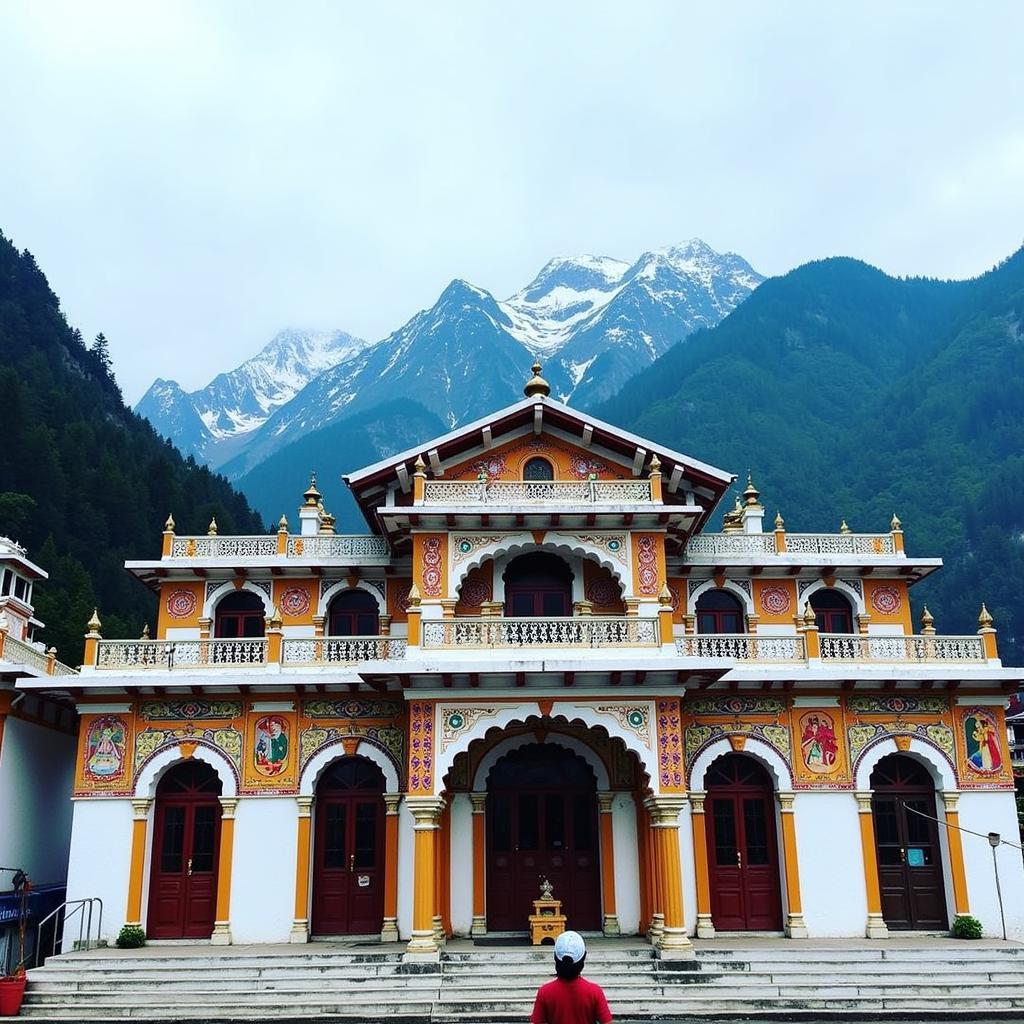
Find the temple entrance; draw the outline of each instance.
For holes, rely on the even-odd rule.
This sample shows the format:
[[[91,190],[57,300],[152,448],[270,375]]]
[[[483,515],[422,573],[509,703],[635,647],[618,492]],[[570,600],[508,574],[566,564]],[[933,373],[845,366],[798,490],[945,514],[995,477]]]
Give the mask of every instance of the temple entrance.
[[[572,615],[572,589],[573,573],[568,564],[556,555],[540,551],[515,557],[509,564],[503,576],[505,584],[505,614],[512,617],[563,617]]]
[[[157,786],[147,928],[147,934],[154,939],[210,938],[216,917],[217,867],[222,809],[219,800],[221,782],[214,769],[203,761],[191,759],[167,771]]]
[[[893,753],[879,761],[871,774],[872,808],[883,919],[890,929],[946,929],[949,925],[946,907],[944,876],[937,824],[933,819],[936,814],[935,786],[927,769],[912,758]]]
[[[377,764],[360,757],[347,757],[334,762],[321,776],[317,784],[314,808],[314,835],[311,931],[313,935],[378,934],[382,930],[385,880],[384,860],[385,780]]]
[[[727,754],[712,763],[705,778],[708,852],[712,917],[716,931],[776,931],[782,928],[781,892],[775,822],[774,788],[764,768],[753,758],[739,754]]]
[[[598,837],[596,783],[593,771],[582,758],[553,742],[526,745],[503,756],[489,772],[486,814],[487,834],[486,901],[488,930],[524,932],[544,876],[553,884],[555,897],[562,900],[569,927],[580,931],[601,929],[601,884]]]

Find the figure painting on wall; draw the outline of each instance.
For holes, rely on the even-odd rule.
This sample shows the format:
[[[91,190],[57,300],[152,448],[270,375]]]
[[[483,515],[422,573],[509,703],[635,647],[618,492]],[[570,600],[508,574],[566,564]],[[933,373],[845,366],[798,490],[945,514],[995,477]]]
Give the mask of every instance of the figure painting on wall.
[[[838,755],[838,744],[832,720],[827,714],[816,712],[804,716],[801,722],[801,752],[805,766],[810,771],[817,774],[829,774],[836,766]]]
[[[258,720],[255,727],[254,763],[257,771],[264,776],[276,776],[286,770],[288,763],[289,748],[288,723],[280,716],[270,715]]]
[[[1002,767],[1002,758],[996,729],[991,718],[982,712],[976,711],[964,719],[964,730],[968,760],[976,770],[987,773],[1000,771]]]
[[[125,750],[125,737],[126,731],[124,722],[117,717],[105,716],[94,721],[90,727],[86,749],[86,773],[92,777],[102,779],[111,779],[119,777],[123,771]]]

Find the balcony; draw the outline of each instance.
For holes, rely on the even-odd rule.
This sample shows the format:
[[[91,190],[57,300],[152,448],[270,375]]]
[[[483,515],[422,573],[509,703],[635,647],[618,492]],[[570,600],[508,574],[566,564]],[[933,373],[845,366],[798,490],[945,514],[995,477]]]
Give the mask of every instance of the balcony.
[[[458,506],[473,505],[516,506],[628,504],[648,503],[652,501],[651,481],[647,479],[631,480],[539,481],[425,481],[423,505]]]
[[[2,632],[0,636],[0,660],[14,664],[21,664],[33,669],[44,675],[64,676],[77,674],[76,670],[56,660],[55,649],[51,648],[51,654]]]
[[[977,635],[955,636],[920,635],[904,636],[822,634],[819,640],[822,661],[909,663],[984,663],[986,659],[983,638]]]
[[[389,557],[389,547],[382,537],[371,535],[347,535],[321,534],[309,536],[288,536],[282,552],[277,534],[227,536],[212,535],[192,536],[175,536],[171,543],[170,558],[276,559],[283,553],[287,558],[316,558]]]
[[[780,531],[776,533],[702,533],[689,539],[686,545],[686,557],[702,557],[792,554],[823,556],[884,556],[895,557],[899,554],[893,533],[871,534],[847,533],[830,534],[790,533]]]
[[[747,634],[710,634],[706,635],[691,635],[675,638],[676,651],[680,656],[707,659],[721,658],[768,663],[789,662],[804,662],[806,658],[804,637],[800,636],[763,636]]]
[[[282,665],[287,666],[304,666],[337,665],[369,661],[405,659],[407,651],[407,642],[405,638],[385,636],[350,636],[346,637],[304,638],[285,638],[282,644]]]
[[[262,666],[267,664],[268,643],[266,638],[247,639],[151,640],[122,641],[118,640],[97,640],[96,668],[100,670],[133,670],[148,669],[168,671],[176,669],[217,668],[228,666]]]
[[[658,619],[651,617],[581,616],[577,617],[529,618],[472,617],[424,621],[422,625],[422,645],[423,649],[442,650],[463,649],[572,648],[659,647]]]

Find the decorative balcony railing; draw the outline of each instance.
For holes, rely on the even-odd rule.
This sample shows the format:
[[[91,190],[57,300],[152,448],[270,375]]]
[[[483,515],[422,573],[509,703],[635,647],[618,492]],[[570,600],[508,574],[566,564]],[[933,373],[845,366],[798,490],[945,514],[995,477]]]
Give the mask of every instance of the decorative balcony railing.
[[[287,546],[287,557],[339,558],[386,557],[390,554],[387,542],[381,537],[370,535],[315,535],[311,536],[289,536]]]
[[[774,534],[766,533],[747,534],[741,533],[703,533],[693,537],[687,542],[686,549],[688,555],[729,555],[774,554],[776,550]]]
[[[277,534],[244,536],[215,535],[193,536],[175,536],[171,543],[170,556],[176,558],[275,558],[279,556],[279,540]],[[388,545],[382,537],[371,535],[345,535],[324,534],[308,536],[289,536],[284,549],[286,557],[342,558],[361,557],[387,557],[389,553]]]
[[[284,665],[309,666],[370,661],[404,659],[407,651],[407,639],[398,637],[351,636],[347,637],[303,638],[285,638],[282,644],[282,661]]]
[[[423,501],[425,505],[462,505],[471,504],[508,505],[585,504],[619,503],[634,504],[652,501],[651,482],[646,479],[633,480],[541,481],[425,481]]]
[[[171,557],[192,558],[213,558],[217,557],[248,558],[274,557],[277,553],[277,539],[275,535],[248,535],[229,536],[210,535],[206,536],[175,536],[171,544]]]
[[[869,635],[821,634],[820,639],[821,660],[896,662],[982,662],[986,660],[983,637],[975,635],[960,636],[914,635]]]
[[[267,640],[263,638],[240,639],[158,640],[98,640],[96,667],[100,669],[160,669],[165,670],[216,667],[235,665],[257,666],[267,664]]]
[[[675,641],[677,654],[685,657],[704,658],[723,658],[767,662],[801,662],[805,660],[805,645],[803,636],[767,636],[743,634],[708,634],[677,637]]]
[[[846,534],[758,533],[748,534],[737,532],[733,533],[701,533],[689,539],[686,545],[687,557],[745,556],[783,553],[830,556],[841,555],[898,555],[893,534]]]
[[[490,617],[429,620],[422,623],[422,646],[427,649],[569,647],[613,647],[620,646],[653,647],[659,644],[658,622],[656,618],[631,617],[581,616],[550,618],[510,618]]]
[[[72,675],[77,674],[76,670],[50,657],[48,653],[30,644],[24,642],[4,633],[0,642],[0,658],[5,661],[13,663],[26,665],[48,675]]]

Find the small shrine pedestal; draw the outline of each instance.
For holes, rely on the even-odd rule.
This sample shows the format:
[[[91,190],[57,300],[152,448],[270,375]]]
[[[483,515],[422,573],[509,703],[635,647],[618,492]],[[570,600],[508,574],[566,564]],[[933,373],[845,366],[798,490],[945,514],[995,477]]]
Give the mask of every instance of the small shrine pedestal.
[[[561,909],[562,902],[553,898],[553,892],[550,882],[545,879],[541,889],[541,897],[533,901],[534,913],[529,918],[531,941],[533,945],[538,945],[548,938],[553,942],[566,930],[566,918]]]

